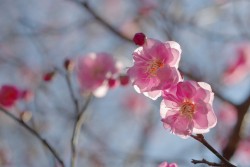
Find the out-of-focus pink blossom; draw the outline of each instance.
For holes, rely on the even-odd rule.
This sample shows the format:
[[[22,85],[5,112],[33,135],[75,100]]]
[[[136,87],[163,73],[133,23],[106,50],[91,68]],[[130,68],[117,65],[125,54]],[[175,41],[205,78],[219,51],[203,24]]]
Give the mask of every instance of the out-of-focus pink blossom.
[[[175,163],[172,163],[168,164],[167,162],[163,162],[157,167],[177,167],[179,166]]]
[[[241,162],[243,164],[248,166],[249,165],[250,165],[249,159],[250,155],[250,139],[246,139],[241,141],[240,142],[236,151],[235,156],[236,158],[237,156],[237,160]]]
[[[147,15],[149,14],[158,7],[157,1],[153,0],[139,0],[139,6],[138,13],[142,15]]]
[[[212,103],[214,98],[214,93],[213,93],[209,84],[203,82],[187,81],[179,82],[176,86],[172,87],[169,91],[164,91],[163,96],[163,100],[161,103],[161,112],[162,122],[164,123],[164,127],[171,130],[175,134],[180,136],[183,138],[187,138],[190,134],[195,133],[205,133],[209,131],[209,129],[215,126],[217,122],[217,119],[215,115],[212,107]]]
[[[130,91],[126,93],[125,94],[123,99],[122,97],[122,107],[129,111],[136,113],[140,113],[138,114],[144,113],[149,111],[150,107],[148,99],[144,96],[142,96],[138,94],[133,91],[134,92]]]
[[[177,83],[182,80],[179,71],[177,70],[179,63],[181,51],[180,46],[177,42],[169,41],[164,43],[154,39],[147,38],[143,46],[136,49],[133,54],[134,65],[127,71],[127,73],[133,82],[132,82],[137,92],[142,93],[147,96],[154,100],[158,98],[161,94],[161,90],[168,89],[173,85]]]
[[[0,90],[0,105],[4,106],[5,107],[10,107],[14,105],[15,105],[16,102],[20,96],[20,92],[21,93],[15,86],[9,85],[3,85]]]
[[[218,119],[219,119],[221,124],[228,126],[226,127],[230,127],[234,126],[237,120],[237,115],[238,117],[237,110],[234,106],[231,106],[233,105],[227,103],[223,103],[220,107],[219,110]]]
[[[76,71],[78,80],[80,84],[81,90],[84,92],[92,92],[95,96],[100,97],[104,96],[106,93],[109,87],[108,83],[108,79],[113,78],[113,74],[114,76],[118,71],[117,66],[116,68],[116,63],[112,56],[106,53],[89,53],[89,54],[81,56],[77,59],[76,66]]]
[[[224,72],[223,81],[226,84],[234,84],[241,81],[242,80],[248,75],[250,74],[250,43],[245,43],[238,46],[237,47],[235,53],[235,59],[231,62],[229,62]]]

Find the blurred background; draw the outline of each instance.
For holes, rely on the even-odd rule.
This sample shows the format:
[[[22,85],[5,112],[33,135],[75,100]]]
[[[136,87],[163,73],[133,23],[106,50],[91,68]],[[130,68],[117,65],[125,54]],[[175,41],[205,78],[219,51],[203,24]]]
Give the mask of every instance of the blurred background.
[[[186,79],[209,82],[216,94],[214,109],[218,119],[217,125],[205,136],[212,145],[227,158],[240,167],[250,167],[250,117],[249,113],[250,91],[250,1],[246,0],[102,0],[77,1],[69,0],[0,0],[0,86],[6,84],[14,85],[20,89],[27,90],[29,96],[25,100],[20,100],[12,107],[7,110],[41,135],[58,153],[59,157],[64,161],[65,167],[70,167],[71,151],[71,140],[76,118],[75,108],[67,81],[66,72],[63,65],[66,59],[74,60],[79,56],[92,52],[106,52],[111,54],[123,65],[122,74],[126,73],[127,68],[133,66],[132,55],[133,51],[137,48],[131,40],[136,32],[144,32],[148,37],[164,41],[173,40],[178,42],[182,49],[182,56],[180,64],[180,69]],[[204,166],[191,164],[191,159],[206,159],[213,162],[220,161],[202,145],[190,138],[184,139],[174,135],[163,128],[159,112],[160,99],[153,101],[135,92],[132,86],[129,84],[109,90],[106,96],[99,98],[92,98],[85,114],[85,119],[77,147],[77,166],[100,167],[155,167],[164,161],[177,163],[179,167]],[[37,138],[6,114],[0,111],[0,167],[59,167],[60,165],[52,154]],[[72,82],[71,89],[82,107],[87,99],[86,95],[81,95],[74,70],[69,76]],[[44,79],[45,75],[54,72],[51,80]]]

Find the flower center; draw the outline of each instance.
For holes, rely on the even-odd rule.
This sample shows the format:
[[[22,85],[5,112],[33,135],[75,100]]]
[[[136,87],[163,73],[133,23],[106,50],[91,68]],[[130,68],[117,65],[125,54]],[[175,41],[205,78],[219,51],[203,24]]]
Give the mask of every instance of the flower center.
[[[192,119],[194,112],[195,108],[195,104],[193,104],[193,103],[189,101],[185,101],[182,105],[180,109],[180,113],[185,116],[189,118],[190,119]]]
[[[164,65],[164,63],[162,61],[158,60],[153,60],[149,65],[147,69],[147,71],[150,75],[155,76],[157,71],[158,71],[158,69],[163,67]]]

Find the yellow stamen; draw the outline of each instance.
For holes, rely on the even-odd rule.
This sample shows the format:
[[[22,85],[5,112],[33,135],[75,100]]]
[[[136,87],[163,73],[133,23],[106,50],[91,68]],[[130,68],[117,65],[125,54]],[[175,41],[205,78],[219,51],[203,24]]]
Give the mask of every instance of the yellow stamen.
[[[195,109],[195,104],[193,104],[193,103],[189,101],[185,101],[182,105],[180,109],[180,113],[185,116],[189,118],[190,119],[192,119]]]
[[[165,65],[164,64],[162,61],[158,60],[153,60],[149,65],[147,69],[147,71],[150,75],[155,76],[159,68],[161,68]]]

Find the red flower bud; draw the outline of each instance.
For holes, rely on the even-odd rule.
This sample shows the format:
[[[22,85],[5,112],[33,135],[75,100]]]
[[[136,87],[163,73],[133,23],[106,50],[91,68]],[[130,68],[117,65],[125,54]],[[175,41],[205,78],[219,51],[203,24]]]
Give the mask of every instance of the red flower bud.
[[[119,75],[119,80],[121,85],[124,86],[128,85],[130,81],[129,78],[129,76],[125,75],[121,75],[120,77]]]
[[[108,84],[109,88],[114,88],[118,86],[118,83],[116,79],[111,78],[109,79],[108,80]]]
[[[19,97],[20,93],[18,89],[15,87],[11,85],[3,85],[0,90],[0,105],[1,105],[5,107],[10,107],[14,105],[16,101]]]
[[[43,80],[47,82],[48,82],[52,80],[55,74],[55,71],[50,71],[52,72],[49,72],[45,74],[44,73]]]
[[[145,34],[141,33],[136,33],[134,36],[133,40],[136,45],[142,46],[145,42],[146,38]]]

